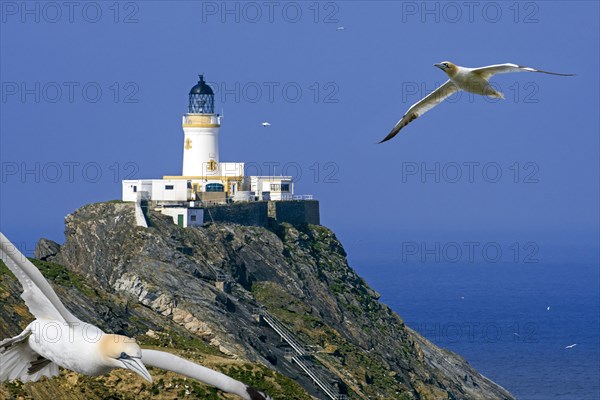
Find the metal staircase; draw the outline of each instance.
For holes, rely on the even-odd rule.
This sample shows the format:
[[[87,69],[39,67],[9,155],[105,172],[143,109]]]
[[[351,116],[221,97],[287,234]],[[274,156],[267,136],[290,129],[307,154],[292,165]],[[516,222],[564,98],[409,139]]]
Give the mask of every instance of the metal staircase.
[[[324,379],[316,368],[313,366],[311,358],[305,358],[311,356],[296,356],[291,359],[308,375],[308,376],[312,378],[315,383],[326,393],[328,397],[334,400],[338,400],[347,399],[347,396],[339,394],[336,388],[335,388]]]
[[[295,335],[273,316],[264,309],[260,309],[260,314],[262,318],[271,328],[277,332],[284,341],[290,345],[298,355],[303,356],[307,354],[304,345],[299,342],[296,338]]]
[[[342,394],[332,385],[328,381],[314,365],[316,360],[310,355],[305,345],[281,322],[275,317],[262,308],[258,310],[261,318],[292,348],[296,355],[292,356],[292,361],[298,365],[315,383],[331,400],[346,400],[349,398],[346,395]]]

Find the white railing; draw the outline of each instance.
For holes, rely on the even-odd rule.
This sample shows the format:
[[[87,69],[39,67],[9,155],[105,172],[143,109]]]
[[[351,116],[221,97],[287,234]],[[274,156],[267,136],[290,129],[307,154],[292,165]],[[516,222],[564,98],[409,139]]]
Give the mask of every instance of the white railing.
[[[292,200],[312,200],[314,199],[313,195],[293,195],[292,198]]]
[[[300,342],[296,340],[293,334],[274,317],[265,310],[260,310],[260,314],[265,322],[273,329],[300,355],[305,355],[306,353],[304,347]]]
[[[312,195],[295,195],[288,193],[270,192],[270,196],[271,200],[276,201],[282,201],[303,200],[314,200],[314,196]]]
[[[183,115],[182,120],[183,124],[220,124],[220,116],[212,114],[203,114],[199,115],[195,114],[187,115]]]
[[[338,400],[340,396],[335,388],[320,377],[318,371],[311,365],[303,360],[301,356],[296,356],[291,359],[299,366],[332,400]]]

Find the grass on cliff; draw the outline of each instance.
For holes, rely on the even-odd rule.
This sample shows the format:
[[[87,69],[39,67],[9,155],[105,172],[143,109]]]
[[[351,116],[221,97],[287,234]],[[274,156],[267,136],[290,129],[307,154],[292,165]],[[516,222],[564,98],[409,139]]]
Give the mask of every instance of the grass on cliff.
[[[63,287],[71,287],[75,288],[87,297],[98,297],[98,292],[79,275],[56,263],[44,261],[32,258],[28,259],[38,268],[45,278],[50,280],[56,284]]]
[[[317,359],[340,371],[346,371],[346,380],[354,382],[361,391],[370,396],[378,396],[384,393],[393,393],[394,398],[401,398],[409,388],[398,381],[395,374],[372,357],[368,356],[364,350],[352,344],[331,327],[315,316],[310,315],[310,308],[301,300],[293,296],[283,288],[271,282],[261,282],[254,285],[252,290],[255,298],[265,306],[267,310],[281,321],[308,345],[316,345],[324,349],[315,355]]]
[[[0,384],[0,399],[41,399],[52,398],[56,400],[71,399],[100,400],[168,399],[197,398],[219,400],[239,398],[221,392],[214,388],[172,373],[153,368],[151,372],[155,382],[151,384],[129,371],[118,369],[105,376],[95,377],[88,377],[70,371],[62,370],[60,376],[52,379],[44,379],[38,382],[24,384],[18,381]],[[157,332],[153,337],[145,335],[137,335],[138,342],[145,347],[158,348],[205,365],[267,392],[275,399],[304,400],[311,399],[298,383],[261,365],[234,361],[225,357],[215,348],[192,334],[176,331],[184,328],[171,329],[172,322],[164,320],[164,332]],[[30,259],[46,278],[59,287],[76,289],[91,302],[98,304],[108,302],[113,296],[91,287],[81,276],[58,264],[34,259]],[[12,299],[0,302],[0,313],[15,316],[0,322],[20,326],[33,319],[23,302],[3,281],[2,276],[6,275],[11,281],[16,279],[4,263],[0,259],[0,299]],[[143,332],[148,332],[149,326],[143,319],[136,315],[128,315],[128,321]]]

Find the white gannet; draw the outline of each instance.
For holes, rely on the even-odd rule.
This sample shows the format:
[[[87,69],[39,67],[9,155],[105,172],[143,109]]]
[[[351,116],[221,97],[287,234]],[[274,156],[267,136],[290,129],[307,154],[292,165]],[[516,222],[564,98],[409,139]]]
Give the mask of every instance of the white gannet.
[[[496,90],[490,85],[489,80],[493,75],[497,74],[513,72],[536,72],[554,75],[565,76],[573,76],[573,74],[567,74],[555,73],[509,63],[493,65],[476,68],[470,68],[458,66],[448,61],[445,61],[434,65],[439,68],[447,74],[449,78],[444,84],[416,103],[412,105],[397,123],[391,131],[380,143],[390,140],[405,126],[431,109],[453,94],[461,90],[480,95],[503,99],[504,95]]]
[[[572,344],[567,346],[566,345],[565,349],[570,349],[578,345],[576,344]]]
[[[264,127],[268,127],[272,125],[268,122],[262,122],[262,126]]]
[[[51,378],[59,374],[59,366],[85,375],[96,376],[105,374],[116,368],[130,369],[152,383],[152,378],[144,365],[172,371],[211,385],[221,390],[237,395],[246,400],[269,400],[272,399],[254,388],[220,373],[165,352],[147,349],[141,349],[134,339],[119,335],[107,334],[95,326],[81,321],[66,309],[50,285],[36,267],[0,232],[0,255],[2,260],[17,278],[23,287],[22,297],[30,311],[36,318],[19,335],[0,341],[0,383],[18,379],[23,382],[36,381],[44,376]]]

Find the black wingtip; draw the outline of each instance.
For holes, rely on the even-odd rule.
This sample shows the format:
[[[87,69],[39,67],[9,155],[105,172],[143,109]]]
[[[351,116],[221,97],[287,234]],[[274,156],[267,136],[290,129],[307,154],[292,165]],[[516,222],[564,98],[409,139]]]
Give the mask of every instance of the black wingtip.
[[[575,76],[575,74],[570,74],[560,73],[552,72],[541,70],[536,70],[536,72],[539,72],[552,75],[559,76]]]
[[[393,131],[389,133],[384,139],[377,143],[378,144],[380,144],[388,141],[395,137],[398,132],[398,131],[395,132]]]
[[[247,387],[247,392],[250,397],[251,400],[268,400],[271,398],[267,396],[266,396],[255,388],[250,386]]]
[[[551,75],[564,76],[577,76],[574,74],[565,74],[561,73],[545,72],[544,70],[544,73],[551,74]]]

